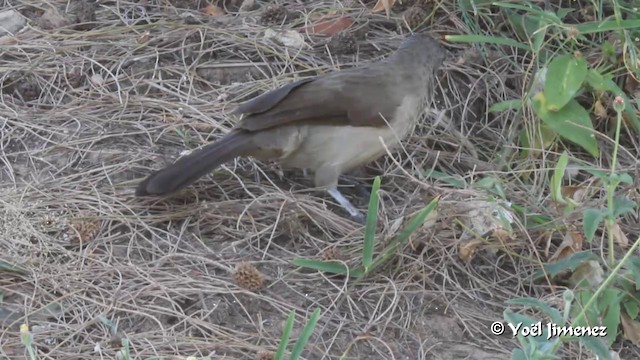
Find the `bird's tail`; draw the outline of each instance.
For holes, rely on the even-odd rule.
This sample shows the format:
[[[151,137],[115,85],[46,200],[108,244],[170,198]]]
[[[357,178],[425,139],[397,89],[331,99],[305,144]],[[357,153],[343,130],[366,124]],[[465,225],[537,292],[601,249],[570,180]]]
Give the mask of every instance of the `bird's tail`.
[[[221,139],[177,160],[175,163],[148,176],[144,181],[139,184],[136,190],[136,196],[148,196],[150,195],[161,196],[169,194],[179,190],[191,184],[201,177],[224,163],[233,159],[239,156],[246,156],[253,149],[252,135],[242,131],[233,131]]]

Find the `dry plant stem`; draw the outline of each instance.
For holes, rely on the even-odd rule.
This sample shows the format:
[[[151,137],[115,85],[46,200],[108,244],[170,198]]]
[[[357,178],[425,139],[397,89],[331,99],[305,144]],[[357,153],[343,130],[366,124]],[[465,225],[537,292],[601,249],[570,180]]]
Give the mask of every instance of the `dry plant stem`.
[[[368,17],[359,3],[343,15],[356,15],[356,25],[367,23],[366,36],[359,40],[356,55],[329,54],[322,49],[325,37],[302,36],[312,48],[294,49],[262,38],[261,33],[272,27],[256,24],[261,11],[215,17],[204,16],[197,1],[150,1],[134,25],[129,19],[137,2],[101,2],[93,29],[80,32],[67,28],[45,31],[37,27],[38,16],[4,48],[2,63],[5,79],[0,100],[0,260],[28,267],[34,276],[1,275],[0,286],[5,291],[2,306],[16,305],[32,326],[34,358],[76,360],[122,356],[172,358],[225,353],[228,359],[249,359],[259,350],[275,350],[282,334],[282,322],[292,310],[302,314],[311,306],[323,309],[311,351],[333,358],[507,358],[518,342],[512,338],[497,338],[486,333],[486,323],[502,317],[504,302],[517,297],[554,297],[550,287],[528,283],[533,266],[528,255],[542,251],[537,235],[519,222],[516,239],[501,253],[478,251],[469,267],[456,256],[456,247],[469,217],[469,203],[486,201],[486,191],[471,186],[463,189],[423,179],[424,171],[437,161],[440,171],[473,184],[479,174],[468,170],[479,163],[451,132],[435,125],[437,112],[428,110],[415,132],[400,148],[354,175],[368,182],[377,174],[383,177],[376,236],[382,250],[409,219],[436,195],[442,195],[434,227],[422,227],[410,245],[395,253],[392,263],[358,282],[299,269],[290,263],[298,257],[314,257],[333,245],[342,253],[338,260],[349,266],[361,261],[363,229],[338,211],[331,197],[308,187],[312,180],[293,170],[283,181],[271,165],[251,160],[236,160],[171,199],[136,201],[132,189],[149,172],[171,162],[186,148],[195,148],[225,134],[237,121],[227,113],[241,102],[294,80],[378,60],[396,48],[406,33],[398,34],[396,18]],[[480,51],[470,44],[447,43],[451,56],[437,82],[440,95],[434,107],[444,112],[458,133],[465,134],[485,164],[494,164],[504,148],[517,151],[517,134],[532,114],[520,108],[513,122],[515,110],[487,115],[487,106],[523,96],[534,59],[509,47],[491,45]],[[503,159],[512,171],[499,168],[491,175],[499,179],[509,200],[539,215],[554,215],[544,205],[545,180],[535,168],[544,160],[513,156]],[[438,0],[425,30],[437,34],[469,32],[456,3]],[[236,287],[230,272],[241,262],[256,263],[269,281],[259,292]],[[639,144],[621,129],[616,172],[623,173],[635,167]],[[0,326],[0,358],[32,358],[13,330]],[[75,245],[68,241],[76,223],[100,223],[96,237]],[[110,326],[98,320],[103,313],[129,340],[94,354],[94,345],[110,340]],[[298,13],[324,11],[331,2],[282,0]],[[63,303],[65,316],[42,319],[35,314],[53,302]],[[482,21],[477,28],[495,36],[490,24],[499,14],[481,12],[470,21]],[[633,244],[640,229],[625,218],[616,219]],[[581,358],[580,347],[559,346],[563,358]],[[11,0],[17,11],[31,9],[35,1]],[[68,1],[54,0],[47,3],[65,12]],[[636,348],[626,347],[624,358],[638,358]],[[34,346],[50,342],[45,356]],[[373,340],[356,338],[363,330]],[[54,52],[51,44],[63,45]]]
[[[614,206],[614,201],[613,201],[615,192],[618,182],[613,180],[615,175],[620,137],[622,118],[622,109],[618,109],[618,107],[614,105],[617,115],[616,129],[610,177],[607,186],[607,191],[608,213],[605,219],[605,223],[607,228],[607,232],[609,249],[609,265],[610,267],[614,266],[615,262],[614,239],[613,230],[616,220],[613,216]]]

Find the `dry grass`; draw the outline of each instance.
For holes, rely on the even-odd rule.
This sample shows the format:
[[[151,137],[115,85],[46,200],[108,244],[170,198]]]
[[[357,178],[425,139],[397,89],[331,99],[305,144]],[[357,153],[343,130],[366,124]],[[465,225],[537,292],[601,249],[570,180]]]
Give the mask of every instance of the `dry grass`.
[[[305,39],[314,46],[298,52],[260,39],[266,25],[260,24],[260,10],[236,16],[210,19],[193,9],[178,9],[167,1],[149,1],[145,9],[131,2],[101,2],[96,11],[97,26],[84,32],[61,28],[42,31],[37,22],[48,4],[19,0],[9,4],[32,17],[29,29],[15,36],[17,43],[2,49],[0,123],[0,259],[29,270],[27,275],[5,273],[0,279],[4,307],[16,311],[3,319],[0,335],[1,357],[21,357],[25,353],[16,328],[26,321],[31,327],[41,359],[114,358],[122,338],[129,339],[133,358],[204,356],[229,359],[254,358],[258,352],[276,350],[284,321],[291,310],[297,311],[296,330],[316,307],[323,311],[306,358],[385,358],[504,358],[517,343],[508,337],[492,337],[487,330],[490,323],[501,319],[505,300],[520,296],[543,296],[547,289],[526,279],[542,256],[545,244],[522,226],[515,226],[514,243],[483,248],[466,264],[458,256],[462,230],[456,221],[468,215],[470,201],[485,201],[488,193],[480,189],[457,190],[418,175],[433,166],[436,148],[449,151],[439,169],[472,180],[480,174],[467,165],[498,164],[498,155],[512,143],[517,122],[505,115],[487,115],[488,105],[518,96],[528,80],[523,74],[523,59],[507,54],[490,54],[484,60],[466,46],[449,44],[450,57],[440,77],[441,96],[437,108],[446,110],[455,131],[430,126],[438,115],[431,113],[401,150],[367,168],[358,178],[369,183],[373,174],[383,174],[379,235],[382,242],[396,233],[404,221],[437,195],[443,196],[435,225],[425,228],[384,272],[356,285],[290,265],[295,257],[321,258],[326,250],[336,247],[344,261],[354,262],[361,252],[363,228],[343,217],[338,207],[323,194],[308,188],[311,182],[293,171],[282,178],[274,166],[247,160],[237,160],[172,198],[144,201],[133,196],[134,184],[151,171],[170,162],[181,153],[218,137],[234,125],[227,113],[235,104],[301,76],[330,71],[386,56],[403,40],[402,21],[369,14],[363,6],[318,1],[292,5],[287,26],[303,21],[310,12],[335,7],[356,19],[355,31],[364,27],[368,38],[358,40],[358,54],[330,54],[319,36]],[[544,214],[545,185],[540,164],[532,182],[517,181],[518,169],[531,170],[531,164],[513,162],[514,173],[491,172],[503,181],[509,200]],[[454,6],[443,2],[428,25],[435,34],[467,32]],[[265,277],[264,287],[254,292],[241,288],[233,281],[233,270],[244,261],[255,265]],[[624,228],[637,235],[640,229],[630,223]],[[464,148],[456,132],[469,138]],[[65,10],[65,1],[50,2]],[[117,324],[112,329],[99,316]]]

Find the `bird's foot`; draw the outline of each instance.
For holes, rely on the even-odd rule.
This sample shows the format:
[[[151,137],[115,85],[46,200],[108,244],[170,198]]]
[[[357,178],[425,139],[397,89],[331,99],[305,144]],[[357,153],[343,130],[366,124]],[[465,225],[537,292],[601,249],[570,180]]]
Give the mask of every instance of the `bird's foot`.
[[[365,225],[366,223],[366,216],[364,213],[360,212],[357,213],[359,214],[353,215],[351,216],[354,221],[361,225]]]
[[[368,203],[368,202],[371,197],[371,193],[368,188],[370,188],[368,186],[357,180],[356,180],[349,178],[344,178],[344,176],[341,180],[345,183],[351,186],[352,186],[356,196],[361,199]]]
[[[337,187],[331,187],[326,190],[341,206],[344,209],[348,212],[353,220],[363,225],[366,221],[366,217],[363,213],[356,209],[350,201],[346,198],[344,196],[341,192],[337,190]]]

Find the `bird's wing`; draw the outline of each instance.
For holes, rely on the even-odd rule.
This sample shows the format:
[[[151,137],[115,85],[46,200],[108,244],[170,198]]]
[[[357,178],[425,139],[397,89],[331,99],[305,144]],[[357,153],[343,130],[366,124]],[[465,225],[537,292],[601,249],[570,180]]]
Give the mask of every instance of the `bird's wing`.
[[[387,91],[388,85],[380,81],[380,76],[371,75],[376,71],[369,72],[362,68],[355,71],[345,71],[309,79],[301,80],[264,94],[242,105],[234,112],[247,115],[240,121],[238,127],[250,131],[256,131],[294,123],[383,127],[387,125],[400,102],[396,93]]]

